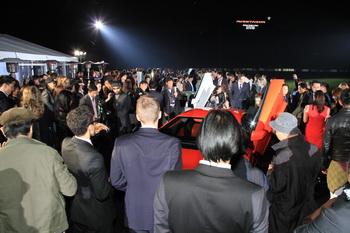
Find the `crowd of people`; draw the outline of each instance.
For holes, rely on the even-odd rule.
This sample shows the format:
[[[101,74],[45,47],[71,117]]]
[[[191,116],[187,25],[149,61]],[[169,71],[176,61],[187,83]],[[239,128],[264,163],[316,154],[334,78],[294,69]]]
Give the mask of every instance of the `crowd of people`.
[[[319,232],[341,232],[341,228],[349,225],[346,221],[333,225],[324,214],[344,214],[349,186],[348,181],[348,170],[350,150],[350,89],[346,83],[341,83],[331,91],[327,82],[316,81],[306,82],[293,74],[295,88],[283,83],[282,92],[287,109],[269,124],[279,142],[272,146],[275,154],[266,173],[250,165],[243,157],[249,144],[249,136],[230,112],[222,110],[226,108],[242,109],[253,116],[261,106],[264,96],[268,90],[269,81],[266,75],[255,74],[252,79],[240,72],[223,72],[219,70],[193,70],[189,73],[185,71],[132,69],[120,71],[93,71],[87,76],[80,71],[74,79],[52,73],[26,79],[21,82],[10,76],[0,76],[0,174],[0,232],[118,232],[115,200],[116,192],[125,192],[123,217],[125,221],[125,232]],[[198,147],[204,158],[195,170],[182,170],[181,143],[179,139],[159,132],[158,128],[185,110],[189,100],[188,92],[193,93],[200,88],[202,78],[206,72],[211,72],[214,89],[205,106],[213,108],[201,124],[197,138]],[[315,186],[322,175],[326,177],[332,205],[327,206],[327,213],[319,210],[314,198]],[[142,81],[137,73],[142,72]]]

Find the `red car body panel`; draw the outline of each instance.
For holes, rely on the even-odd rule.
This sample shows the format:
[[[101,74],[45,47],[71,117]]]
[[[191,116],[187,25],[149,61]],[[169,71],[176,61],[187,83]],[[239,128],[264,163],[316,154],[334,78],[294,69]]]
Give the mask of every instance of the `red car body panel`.
[[[268,90],[262,104],[260,113],[256,125],[255,129],[251,134],[251,141],[253,142],[254,148],[248,150],[246,156],[254,165],[254,160],[263,155],[268,145],[272,135],[272,131],[269,122],[277,117],[280,113],[284,111],[287,104],[284,102],[281,89],[284,82],[282,79],[275,79],[270,82]],[[191,128],[185,133],[185,127],[178,129],[169,134],[180,138],[184,144],[186,140],[190,140],[193,145],[201,122],[209,112],[215,108],[202,108],[200,109],[192,109],[180,114],[168,122],[159,129],[160,131],[164,130],[168,127],[170,128],[174,125],[183,124],[184,120],[191,119]],[[182,147],[182,157],[183,169],[195,169],[203,157],[197,148],[186,148]],[[245,110],[233,109],[223,109],[231,112],[235,117],[240,124],[242,117],[245,113]]]

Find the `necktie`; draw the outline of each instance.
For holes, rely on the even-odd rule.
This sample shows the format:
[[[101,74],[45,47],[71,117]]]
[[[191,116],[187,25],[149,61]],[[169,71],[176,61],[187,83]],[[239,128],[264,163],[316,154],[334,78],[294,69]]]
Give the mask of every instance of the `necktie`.
[[[94,113],[94,116],[97,120],[98,116],[96,106],[95,98],[91,98],[92,105]]]

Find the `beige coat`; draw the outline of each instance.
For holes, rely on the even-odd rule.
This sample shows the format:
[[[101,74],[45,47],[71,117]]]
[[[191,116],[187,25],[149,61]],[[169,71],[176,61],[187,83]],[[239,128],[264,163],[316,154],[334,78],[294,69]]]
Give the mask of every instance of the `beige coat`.
[[[0,232],[24,232],[28,233],[33,232],[64,232],[68,227],[67,219],[65,211],[65,203],[63,195],[69,196],[73,196],[77,189],[77,184],[75,178],[69,173],[67,168],[58,152],[45,144],[31,138],[25,137],[18,137],[15,139],[9,139],[6,146],[0,150]]]

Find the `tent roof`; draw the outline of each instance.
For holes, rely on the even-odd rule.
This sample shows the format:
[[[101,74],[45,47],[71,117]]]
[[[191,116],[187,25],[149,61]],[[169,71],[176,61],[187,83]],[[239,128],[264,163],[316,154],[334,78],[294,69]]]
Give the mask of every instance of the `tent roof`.
[[[36,44],[5,34],[0,34],[0,59],[11,58],[15,58],[24,60],[29,61],[38,61],[55,60],[61,62],[78,62],[78,58],[44,47]]]

